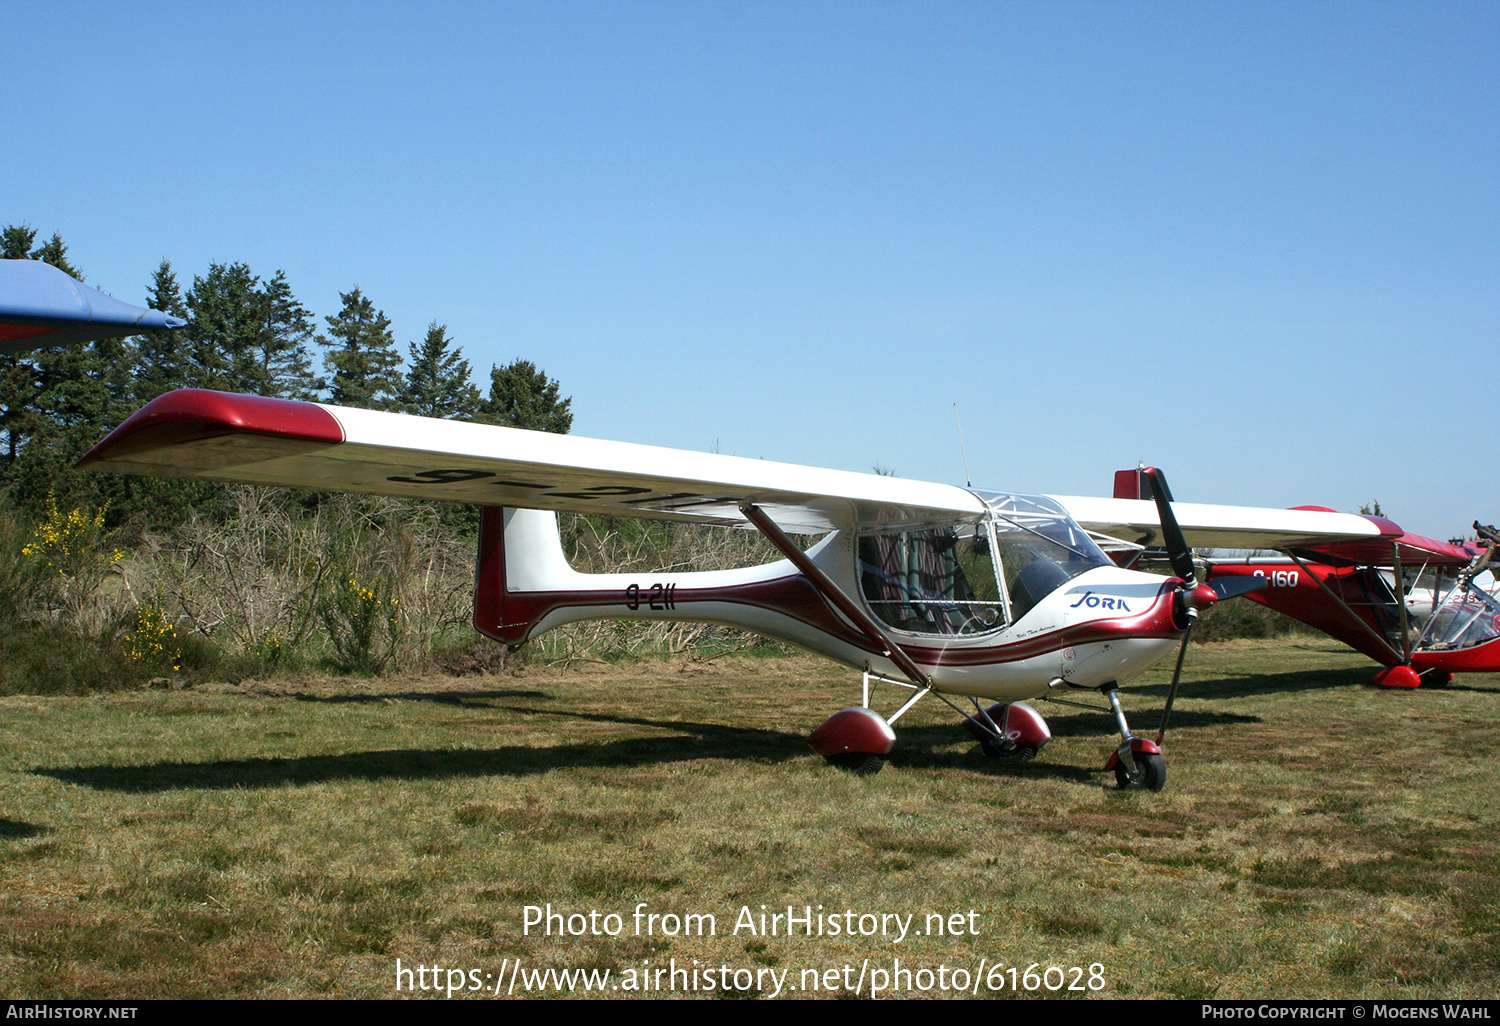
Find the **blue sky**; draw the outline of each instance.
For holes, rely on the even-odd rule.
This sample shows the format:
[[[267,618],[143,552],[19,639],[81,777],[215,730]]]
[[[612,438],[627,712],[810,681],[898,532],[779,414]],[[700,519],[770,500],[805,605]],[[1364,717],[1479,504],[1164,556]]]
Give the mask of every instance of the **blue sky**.
[[[257,3],[6,5],[7,77],[0,127],[15,156],[0,173],[0,220],[61,234],[92,285],[138,303],[163,256],[186,283],[214,262],[244,261],[263,276],[284,268],[297,295],[321,318],[357,283],[391,319],[402,347],[442,321],[478,368],[524,356],[561,381],[579,434],[963,483],[953,406],[958,405],[976,486],[1107,495],[1113,471],[1143,461],[1164,467],[1180,500],[1353,509],[1375,498],[1408,529],[1443,537],[1500,516],[1494,395],[1500,296],[1500,6],[1493,3],[650,3],[286,4]]]

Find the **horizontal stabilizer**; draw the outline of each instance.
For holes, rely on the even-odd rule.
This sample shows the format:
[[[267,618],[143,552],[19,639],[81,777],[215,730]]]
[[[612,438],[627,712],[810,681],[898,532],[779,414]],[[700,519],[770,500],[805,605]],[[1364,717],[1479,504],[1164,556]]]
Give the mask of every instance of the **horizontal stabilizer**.
[[[1265,577],[1252,577],[1232,577],[1213,579],[1208,582],[1209,587],[1213,590],[1219,600],[1231,599],[1263,590],[1269,585],[1269,579]]]

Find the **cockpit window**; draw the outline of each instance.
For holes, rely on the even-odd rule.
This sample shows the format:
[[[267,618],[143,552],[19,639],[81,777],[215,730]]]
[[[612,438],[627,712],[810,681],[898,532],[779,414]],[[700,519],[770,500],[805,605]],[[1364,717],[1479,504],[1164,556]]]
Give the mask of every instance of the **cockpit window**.
[[[956,635],[982,633],[1004,625],[1005,618],[986,525],[982,522],[953,524],[916,530],[862,533],[858,542],[860,585],[866,601],[873,613],[886,625],[910,633]]]
[[[989,522],[960,522],[883,530],[866,528],[858,539],[860,585],[865,601],[877,618],[894,629],[916,634],[969,635],[997,630],[1019,619],[1047,594],[1090,568],[1113,564],[1058,503],[1046,497],[977,492],[990,506]]]

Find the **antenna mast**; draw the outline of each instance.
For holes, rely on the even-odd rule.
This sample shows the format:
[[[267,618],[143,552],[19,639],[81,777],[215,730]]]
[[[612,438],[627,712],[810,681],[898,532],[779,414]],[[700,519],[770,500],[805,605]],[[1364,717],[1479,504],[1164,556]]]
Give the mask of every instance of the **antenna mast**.
[[[955,419],[957,424],[960,443],[961,455],[964,467],[966,480],[966,487],[972,488],[972,482],[967,461],[966,453],[957,404],[953,404],[955,415]]]

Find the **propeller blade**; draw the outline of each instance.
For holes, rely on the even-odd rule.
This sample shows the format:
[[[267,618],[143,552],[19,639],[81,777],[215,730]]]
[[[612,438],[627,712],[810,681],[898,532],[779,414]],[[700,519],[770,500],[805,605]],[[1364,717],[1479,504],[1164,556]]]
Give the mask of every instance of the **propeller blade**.
[[[1158,468],[1144,468],[1142,472],[1151,482],[1153,497],[1157,506],[1162,532],[1162,539],[1174,573],[1185,581],[1185,589],[1190,590],[1196,586],[1196,580],[1192,552],[1171,509],[1172,497],[1164,475]]]
[[[1183,626],[1183,634],[1156,741],[1157,746],[1162,744],[1177,693],[1187,648],[1201,608],[1205,608],[1220,599],[1234,597],[1259,590],[1269,584],[1266,578],[1228,578],[1202,586],[1197,583],[1193,552],[1187,543],[1171,507],[1173,499],[1164,475],[1158,468],[1142,468],[1141,473],[1150,481],[1152,494],[1157,507],[1162,533],[1162,540],[1174,573],[1184,581],[1177,589],[1176,603],[1181,616],[1179,624]]]
[[[1209,580],[1208,585],[1216,594],[1219,600],[1231,599],[1262,590],[1269,585],[1269,579],[1265,577],[1228,577]]]

